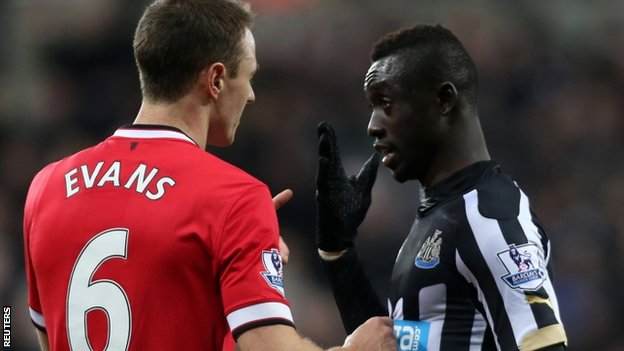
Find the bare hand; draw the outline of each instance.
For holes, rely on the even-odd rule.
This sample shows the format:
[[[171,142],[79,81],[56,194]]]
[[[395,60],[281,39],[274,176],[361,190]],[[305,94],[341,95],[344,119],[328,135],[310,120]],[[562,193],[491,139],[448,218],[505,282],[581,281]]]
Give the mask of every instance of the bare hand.
[[[293,191],[290,189],[286,189],[273,197],[273,203],[277,211],[280,208],[293,198]],[[279,242],[279,250],[282,261],[285,266],[288,262],[289,254],[289,249],[287,245],[280,235]]]
[[[343,347],[359,351],[396,351],[397,343],[393,331],[393,324],[391,319],[387,317],[374,317],[369,319],[355,330],[353,333],[346,338],[345,343]]]
[[[292,199],[293,195],[293,191],[290,189],[285,189],[273,197],[273,203],[277,211],[280,208]]]

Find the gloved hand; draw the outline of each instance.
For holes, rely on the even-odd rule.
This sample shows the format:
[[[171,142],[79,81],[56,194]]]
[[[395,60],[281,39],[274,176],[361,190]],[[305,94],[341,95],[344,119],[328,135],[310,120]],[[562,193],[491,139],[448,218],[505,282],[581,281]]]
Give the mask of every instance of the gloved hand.
[[[319,145],[319,159],[316,196],[317,200],[317,244],[319,249],[326,252],[338,252],[353,246],[353,242],[357,232],[358,227],[364,219],[371,202],[371,190],[375,181],[380,159],[379,154],[375,153],[365,162],[357,175],[347,177],[341,162],[334,130],[329,123],[321,122],[318,127]]]

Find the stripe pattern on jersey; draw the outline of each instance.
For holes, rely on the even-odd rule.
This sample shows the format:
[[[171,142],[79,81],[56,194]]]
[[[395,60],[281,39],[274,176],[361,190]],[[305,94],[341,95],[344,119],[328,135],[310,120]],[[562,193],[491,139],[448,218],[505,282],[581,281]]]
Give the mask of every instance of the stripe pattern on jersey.
[[[42,329],[45,329],[46,327],[44,316],[40,313],[29,307],[29,312],[31,319],[36,326]]]
[[[419,319],[430,322],[429,337],[427,346],[427,350],[440,350],[442,331],[445,318],[447,307],[446,301],[438,304],[440,305],[435,306],[436,297],[443,296],[447,296],[447,288],[445,284],[438,284],[422,288],[419,292]]]
[[[476,189],[464,194],[465,213],[472,234],[465,239],[469,248],[464,252],[458,250],[456,254],[456,265],[458,270],[477,290],[478,299],[482,304],[499,350],[515,349],[538,344],[535,340],[541,329],[549,327],[550,342],[565,342],[565,334],[561,325],[557,302],[550,278],[546,269],[542,267],[546,276],[543,284],[536,292],[510,288],[501,278],[509,273],[496,254],[509,249],[510,244],[520,245],[530,243],[535,245],[546,253],[545,264],[548,260],[548,247],[544,248],[545,238],[533,221],[527,196],[517,188],[520,193],[519,213],[517,218],[505,219],[496,219],[483,216],[479,210],[479,193]],[[549,326],[557,326],[560,333],[558,334]],[[468,259],[470,264],[465,264]],[[475,276],[479,276],[478,282]]]
[[[242,329],[247,330],[246,326],[255,325],[264,321],[282,320],[286,322],[285,324],[294,325],[292,314],[290,308],[285,304],[277,302],[268,302],[253,305],[241,308],[229,313],[226,317],[231,330],[235,334]]]

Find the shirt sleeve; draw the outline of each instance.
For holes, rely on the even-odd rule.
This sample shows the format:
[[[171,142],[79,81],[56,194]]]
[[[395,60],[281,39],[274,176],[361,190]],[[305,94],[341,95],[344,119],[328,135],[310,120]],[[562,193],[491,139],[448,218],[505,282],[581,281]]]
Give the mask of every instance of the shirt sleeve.
[[[220,284],[223,306],[229,326],[235,339],[243,332],[255,327],[273,324],[282,324],[293,325],[293,320],[289,305],[284,295],[283,276],[283,266],[278,248],[279,236],[277,217],[268,189],[262,184],[245,191],[233,205],[226,219],[219,246],[219,258]]]
[[[388,312],[381,302],[370,282],[361,264],[355,248],[351,248],[344,253],[340,258],[334,261],[324,261],[329,280],[341,317],[346,333],[350,334],[368,319],[375,316],[387,316]]]
[[[519,204],[513,216],[503,216],[491,217],[483,214],[485,206],[477,189],[464,195],[466,216],[468,223],[468,231],[456,253],[456,265],[459,272],[477,291],[476,304],[485,316],[493,333],[499,350],[535,350],[552,345],[567,344],[567,339],[559,313],[558,305],[549,270],[549,242],[544,232],[537,224],[530,210],[527,197],[517,187]]]
[[[46,323],[43,314],[38,292],[37,281],[34,268],[32,263],[30,234],[32,229],[33,217],[36,212],[36,208],[39,202],[43,188],[49,177],[50,170],[52,165],[45,168],[35,176],[31,184],[27,195],[24,209],[23,226],[24,248],[25,266],[28,296],[29,312],[33,324],[40,330],[45,331],[46,327]]]

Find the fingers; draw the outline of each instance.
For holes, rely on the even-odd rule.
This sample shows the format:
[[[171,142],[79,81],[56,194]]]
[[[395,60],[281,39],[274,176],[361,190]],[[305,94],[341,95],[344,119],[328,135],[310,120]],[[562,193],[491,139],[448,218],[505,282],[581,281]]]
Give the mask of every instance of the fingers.
[[[347,347],[351,347],[357,350],[370,350],[395,351],[397,347],[397,343],[395,337],[393,329],[393,324],[391,319],[387,317],[374,317],[369,319],[361,325],[350,335],[346,338],[344,346]]]
[[[277,210],[291,200],[294,194],[292,190],[290,189],[286,189],[274,196],[272,200],[275,208]]]
[[[335,132],[330,124],[326,122],[321,122],[318,127],[317,130],[319,138],[319,163],[317,177],[317,188],[322,191],[324,190],[329,180],[333,178],[339,178],[344,176],[344,170],[341,163],[337,144]]]
[[[340,162],[339,150],[337,144],[337,140],[335,132],[333,128],[329,123],[325,122],[321,122],[317,127],[317,131],[319,139],[319,156],[322,158],[327,158],[331,163],[337,167],[341,167]]]
[[[370,193],[375,182],[380,161],[381,156],[376,152],[364,163],[357,176],[357,181],[358,187],[367,193]]]
[[[380,336],[382,337],[382,341],[379,346],[379,349],[385,351],[395,351],[397,348],[397,343],[395,337],[393,326],[393,320],[387,317],[374,317],[368,320],[368,322],[373,322],[379,326],[375,329],[380,332]]]
[[[276,211],[289,201],[291,200],[294,194],[291,189],[285,189],[272,198],[273,202]],[[283,264],[285,265],[288,263],[289,253],[289,248],[281,235],[279,238],[279,247],[278,247]]]
[[[392,327],[393,325],[393,321],[391,318],[387,317],[383,316],[385,317],[377,316],[379,317],[374,317],[370,318],[367,322],[376,324],[380,326]]]
[[[329,168],[329,161],[327,158],[321,157],[319,160],[316,180],[317,190],[322,192],[326,190],[327,188]],[[317,195],[318,197],[318,192]]]
[[[285,242],[282,236],[280,236],[279,239],[279,247],[278,247],[282,261],[283,265],[287,265],[289,257],[289,248]]]
[[[319,124],[317,128],[317,132],[319,139],[319,156],[328,158],[332,158],[337,152],[336,136],[333,127],[327,122],[324,121]]]

